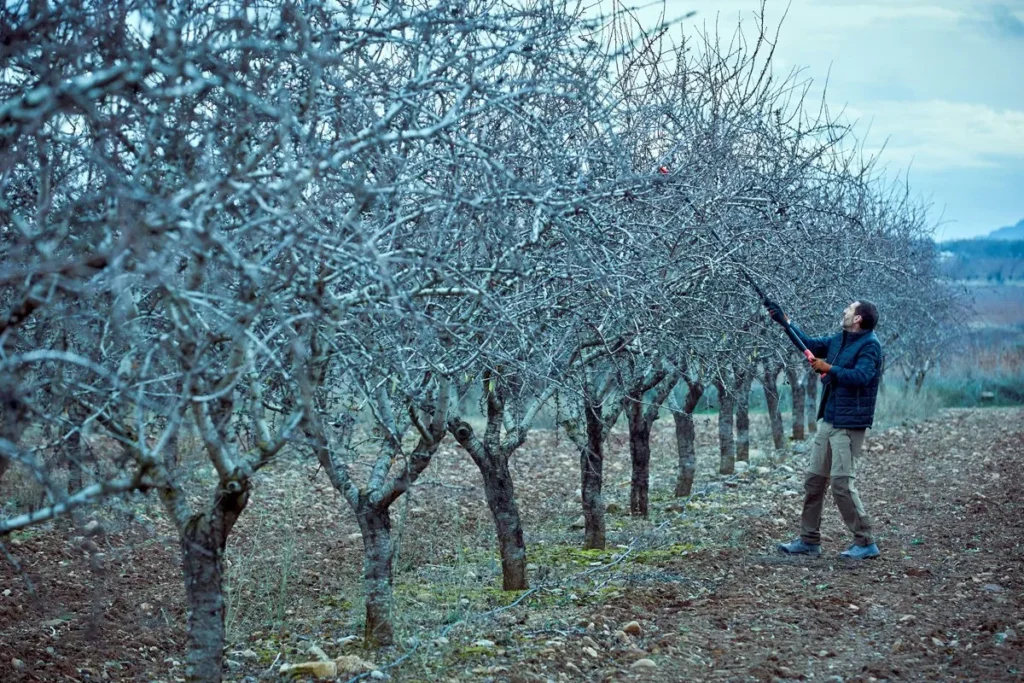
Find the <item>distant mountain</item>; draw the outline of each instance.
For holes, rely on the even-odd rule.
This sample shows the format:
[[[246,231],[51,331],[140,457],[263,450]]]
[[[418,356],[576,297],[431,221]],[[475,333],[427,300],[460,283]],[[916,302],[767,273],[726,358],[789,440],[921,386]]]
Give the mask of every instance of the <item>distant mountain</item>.
[[[1022,220],[1015,225],[1001,228],[990,233],[985,239],[1006,240],[1020,240],[1024,239],[1024,220]]]

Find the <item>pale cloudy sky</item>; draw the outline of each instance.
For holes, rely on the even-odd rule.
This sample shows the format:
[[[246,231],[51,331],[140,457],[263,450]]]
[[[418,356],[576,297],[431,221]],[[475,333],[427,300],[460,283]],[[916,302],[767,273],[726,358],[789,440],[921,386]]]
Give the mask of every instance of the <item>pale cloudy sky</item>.
[[[910,187],[933,203],[933,219],[943,218],[935,237],[940,240],[981,235],[1024,218],[1024,0],[996,2],[961,0],[877,0],[868,3],[849,0],[767,0],[767,22],[773,28],[788,9],[776,52],[776,73],[805,66],[804,74],[821,86],[828,78],[827,101],[834,112],[845,108],[847,117],[857,121],[857,131],[869,150],[887,144],[882,158],[894,172],[910,167]],[[667,17],[677,17],[696,10],[697,14],[683,23],[683,31],[717,22],[725,34],[740,17],[749,23],[761,0],[666,0]],[[648,6],[638,11],[642,21],[656,22],[661,6]]]

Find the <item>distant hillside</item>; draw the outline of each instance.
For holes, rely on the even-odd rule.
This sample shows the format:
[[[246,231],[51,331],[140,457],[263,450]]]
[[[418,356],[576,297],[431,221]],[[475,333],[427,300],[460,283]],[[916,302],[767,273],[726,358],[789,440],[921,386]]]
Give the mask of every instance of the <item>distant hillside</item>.
[[[993,240],[1024,240],[1024,220],[1022,220],[1015,225],[1001,228],[994,231],[989,234],[986,239]]]
[[[945,242],[938,245],[941,254],[943,269],[951,279],[962,281],[982,281],[994,283],[1009,282],[1024,282],[1024,239],[971,239]],[[1024,227],[1023,223],[1017,227]]]

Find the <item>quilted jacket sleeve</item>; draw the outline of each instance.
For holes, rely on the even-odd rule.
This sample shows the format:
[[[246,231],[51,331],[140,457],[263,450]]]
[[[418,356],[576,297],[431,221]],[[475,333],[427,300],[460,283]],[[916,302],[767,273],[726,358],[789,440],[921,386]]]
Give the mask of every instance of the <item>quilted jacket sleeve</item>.
[[[828,375],[840,385],[853,388],[865,386],[871,382],[878,373],[881,361],[881,347],[876,341],[865,345],[858,354],[856,362],[853,368],[844,368],[833,365]]]

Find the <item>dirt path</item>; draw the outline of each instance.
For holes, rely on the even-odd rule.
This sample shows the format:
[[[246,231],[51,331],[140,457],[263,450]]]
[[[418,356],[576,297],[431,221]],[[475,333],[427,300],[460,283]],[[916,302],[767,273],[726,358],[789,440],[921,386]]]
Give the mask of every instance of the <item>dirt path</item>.
[[[576,455],[564,439],[543,431],[530,439],[515,463],[536,592],[512,610],[473,620],[510,600],[494,588],[497,570],[488,514],[472,463],[450,448],[401,517],[404,539],[396,577],[399,632],[421,638],[416,649],[362,654],[382,664],[409,653],[401,667],[387,671],[393,681],[767,681],[1024,681],[1024,491],[1024,409],[949,411],[922,425],[871,435],[858,484],[875,524],[882,558],[858,564],[837,558],[849,538],[833,506],[827,508],[821,559],[787,558],[774,552],[774,543],[795,535],[801,499],[798,456],[781,463],[756,462],[748,473],[726,483],[713,476],[713,420],[698,424],[704,481],[715,491],[680,511],[671,496],[673,468],[671,424],[661,424],[654,436],[653,520],[639,522],[620,512],[609,517],[609,553],[592,555],[577,551],[580,531],[568,528],[578,515]],[[33,530],[11,548],[38,589],[34,599],[9,564],[0,561],[0,681],[173,681],[182,675],[183,614],[175,541],[155,510],[139,507],[134,522],[102,538],[99,561],[81,529],[65,524]],[[302,660],[310,643],[320,643],[334,656],[345,637],[360,630],[359,538],[329,487],[308,485],[314,469],[283,468],[269,473],[232,541],[237,576],[229,681],[277,680],[275,662]],[[628,499],[628,461],[622,434],[611,443],[605,494],[614,503]],[[577,581],[592,566],[610,562],[632,538],[647,539],[650,548],[607,570]],[[445,630],[457,618],[469,624]]]

